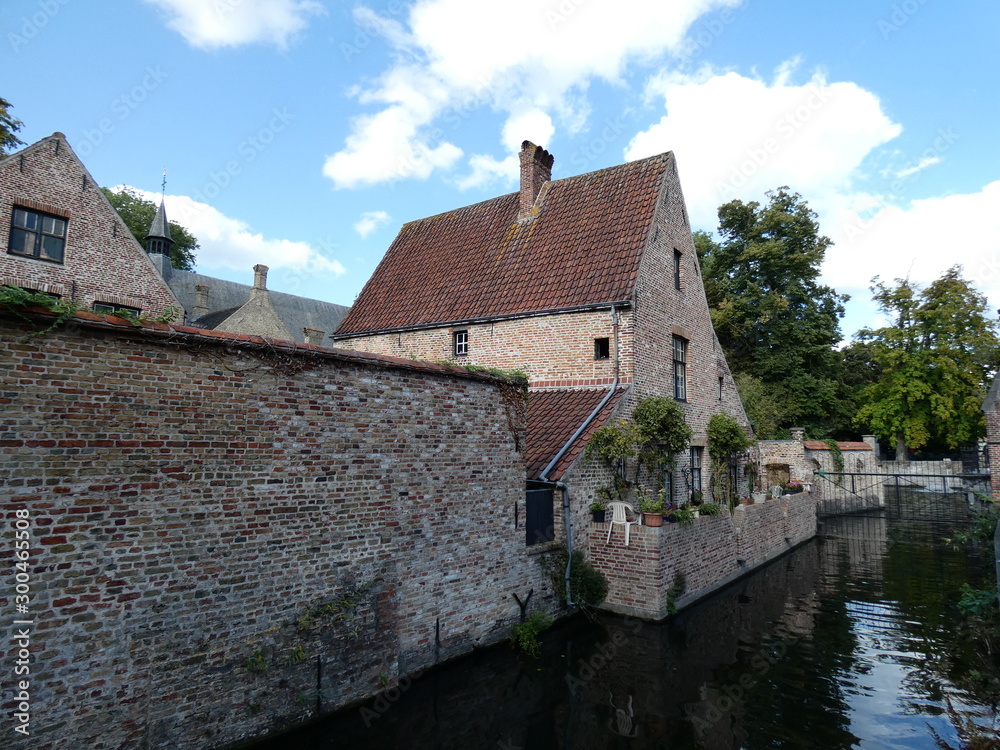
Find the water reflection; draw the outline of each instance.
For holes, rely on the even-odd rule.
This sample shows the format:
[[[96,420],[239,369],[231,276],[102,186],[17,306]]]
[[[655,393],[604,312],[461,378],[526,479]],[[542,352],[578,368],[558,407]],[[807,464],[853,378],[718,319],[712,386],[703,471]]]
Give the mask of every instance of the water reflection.
[[[850,518],[825,523],[822,537],[662,625],[604,616],[592,623],[581,617],[546,634],[541,660],[520,659],[506,647],[487,650],[425,674],[383,711],[347,711],[259,747],[442,748],[581,749],[708,748],[712,750],[771,748],[934,748],[928,725],[957,747],[954,730],[943,714],[945,695],[966,707],[983,703],[950,682],[970,657],[953,627],[954,593],[964,581],[980,583],[985,570],[965,554],[940,544],[942,529],[881,518]]]

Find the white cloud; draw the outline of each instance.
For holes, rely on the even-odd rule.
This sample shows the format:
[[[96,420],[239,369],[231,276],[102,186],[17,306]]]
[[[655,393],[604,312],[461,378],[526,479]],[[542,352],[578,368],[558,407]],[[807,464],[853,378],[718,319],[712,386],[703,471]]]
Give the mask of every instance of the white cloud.
[[[514,182],[519,178],[519,154],[522,142],[527,140],[540,145],[550,144],[555,129],[551,117],[541,110],[533,109],[525,112],[513,114],[507,119],[502,132],[502,142],[509,155],[499,160],[487,154],[475,154],[469,157],[470,173],[458,180],[457,186],[463,190],[484,185],[495,181]]]
[[[503,136],[505,146],[529,138],[547,147],[555,132],[554,115],[570,128],[579,127],[589,106],[583,93],[593,78],[618,83],[630,63],[654,60],[669,52],[681,53],[685,48],[685,34],[699,17],[712,10],[737,6],[741,0],[620,0],[610,15],[598,4],[575,0],[540,4],[535,0],[509,0],[505,3],[471,3],[466,0],[417,0],[404,21],[380,17],[367,7],[355,10],[355,21],[365,29],[382,35],[394,49],[396,63],[366,89],[354,92],[360,102],[383,104],[381,111],[356,119],[343,149],[327,158],[323,172],[342,188],[410,178],[426,179],[436,169],[451,169],[462,154],[449,135],[471,111],[487,105],[509,113]],[[462,184],[476,184],[503,172],[502,162],[480,154],[472,158],[473,174],[462,179]],[[521,126],[538,134],[534,136],[515,132]]]
[[[731,72],[720,74],[707,70],[695,75],[664,74],[650,84],[650,94],[663,97],[666,113],[659,122],[634,137],[624,153],[629,161],[669,150],[675,152],[693,225],[715,227],[717,206],[734,198],[762,199],[765,191],[785,184],[814,202],[849,191],[862,161],[873,149],[897,136],[902,130],[883,113],[877,96],[851,82],[829,82],[819,71],[802,85],[791,83],[795,62],[780,66],[772,83]]]
[[[313,0],[144,0],[169,13],[168,27],[180,33],[191,46],[206,49],[232,47],[253,43],[273,44],[283,49],[291,37],[306,27],[309,16],[326,12],[321,4]]]
[[[284,239],[266,238],[261,233],[254,233],[246,222],[226,216],[211,206],[186,196],[165,195],[164,201],[168,219],[179,223],[198,239],[200,247],[196,254],[197,267],[238,269],[245,270],[258,263],[263,263],[272,269],[285,268],[309,274],[331,274],[337,277],[346,271],[339,261],[327,257],[306,243]],[[131,187],[143,198],[159,203],[160,195]],[[123,186],[116,186],[113,190],[118,191]]]
[[[938,156],[928,156],[917,162],[897,171],[894,175],[898,178],[904,179],[914,175],[926,168],[942,162],[942,158]]]
[[[956,263],[964,267],[964,276],[989,297],[995,307],[1000,304],[1000,214],[995,209],[1000,203],[1000,180],[987,185],[979,192],[916,200],[906,206],[888,205],[875,196],[859,196],[824,217],[824,229],[837,244],[829,251],[823,275],[838,290],[860,289],[862,297],[868,297],[867,288],[872,277],[878,276],[889,282],[900,277],[908,277],[914,282],[927,285]]]
[[[379,210],[377,211],[363,212],[358,222],[354,224],[355,231],[364,239],[379,227],[388,223],[391,219],[390,215],[385,211]]]

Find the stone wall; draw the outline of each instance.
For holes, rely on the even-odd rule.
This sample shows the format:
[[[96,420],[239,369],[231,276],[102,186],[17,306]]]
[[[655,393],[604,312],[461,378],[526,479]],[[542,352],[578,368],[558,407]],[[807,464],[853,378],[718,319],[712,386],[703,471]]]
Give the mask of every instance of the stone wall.
[[[609,594],[604,607],[621,614],[661,620],[669,613],[668,592],[679,572],[687,582],[683,594],[676,597],[676,607],[686,606],[815,536],[816,532],[816,505],[810,493],[800,493],[774,501],[739,507],[731,514],[725,509],[717,516],[697,518],[692,525],[666,524],[660,527],[631,526],[629,547],[625,547],[623,527],[616,526],[607,544],[608,523],[593,523],[589,530],[591,562],[609,579]]]
[[[168,286],[61,134],[55,134],[18,153],[0,160],[0,285],[12,285],[51,293],[90,309],[95,302],[122,305],[141,310],[144,316],[152,318],[161,314],[167,306],[181,307]],[[64,218],[68,224],[62,263],[7,253],[13,206],[18,206]]]
[[[513,596],[531,597],[530,611],[552,605],[548,582],[524,540],[523,462],[515,447],[507,401],[512,392],[497,379],[446,367],[180,327],[132,328],[119,319],[80,314],[71,326],[28,340],[29,328],[0,312],[0,473],[4,580],[14,581],[15,530],[23,519],[29,535],[26,562],[29,672],[30,748],[212,748],[264,734],[363,698],[419,669],[505,637],[520,613]],[[6,680],[1,705],[9,717],[19,703]],[[18,647],[4,641],[0,661],[12,670]],[[11,587],[0,593],[0,609],[14,611]]]

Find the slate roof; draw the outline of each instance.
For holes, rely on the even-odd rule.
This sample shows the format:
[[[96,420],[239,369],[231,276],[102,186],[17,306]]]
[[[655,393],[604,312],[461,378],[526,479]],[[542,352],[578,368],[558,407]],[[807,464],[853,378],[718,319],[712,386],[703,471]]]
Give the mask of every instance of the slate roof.
[[[527,479],[539,479],[542,472],[565,444],[611,389],[575,389],[530,391],[526,438]],[[591,435],[611,418],[617,405],[626,392],[627,388],[619,388],[597,416],[550,472],[548,479],[559,480],[570,466],[582,453]]]
[[[405,224],[337,331],[338,337],[357,333],[445,324],[630,300],[664,177],[673,160],[671,152],[582,175],[546,182],[537,198],[535,216],[518,222],[519,194],[515,193]]]
[[[868,443],[852,441],[848,442],[842,442],[838,441],[837,446],[843,451],[871,451],[874,449]],[[829,451],[830,447],[823,441],[808,440],[803,443],[805,450],[818,450]]]
[[[249,300],[252,286],[195,273],[172,269],[167,282],[184,309],[190,314],[194,306],[196,285],[204,284],[210,287],[209,298],[210,312],[191,323],[207,329],[214,329],[245,304]],[[307,327],[322,330],[328,335],[334,331],[349,309],[348,307],[290,294],[268,290],[271,304],[296,341],[304,341],[303,328]]]
[[[165,211],[163,199],[157,209],[153,222],[145,238],[155,237],[172,239]]]

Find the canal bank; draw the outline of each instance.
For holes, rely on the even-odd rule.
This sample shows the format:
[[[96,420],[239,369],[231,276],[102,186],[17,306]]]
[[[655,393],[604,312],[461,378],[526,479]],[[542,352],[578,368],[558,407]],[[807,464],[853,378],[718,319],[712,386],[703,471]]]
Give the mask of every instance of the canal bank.
[[[541,659],[527,660],[505,647],[492,648],[427,673],[375,710],[375,700],[255,748],[326,748],[334,736],[339,746],[435,748],[502,747],[537,748],[732,748],[800,747],[933,748],[932,728],[955,747],[960,746],[948,714],[948,703],[983,724],[996,719],[989,705],[995,690],[966,632],[958,626],[957,597],[962,584],[982,585],[989,576],[988,563],[981,556],[942,542],[948,531],[932,524],[893,521],[878,516],[827,521],[822,536],[660,624],[601,614],[596,622],[577,617],[545,634]]]

